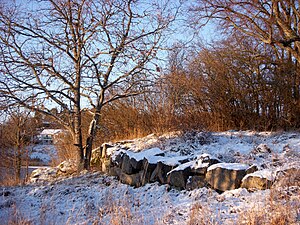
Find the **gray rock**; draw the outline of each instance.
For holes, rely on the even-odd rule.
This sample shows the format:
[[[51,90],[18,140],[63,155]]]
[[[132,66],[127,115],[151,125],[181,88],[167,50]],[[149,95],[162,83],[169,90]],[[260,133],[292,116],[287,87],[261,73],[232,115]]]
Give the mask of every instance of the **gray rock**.
[[[147,157],[151,158],[152,157],[156,157],[164,155],[164,152],[157,148],[151,148],[153,149],[148,149],[142,152],[133,152],[129,151],[125,152],[124,153],[122,160],[122,172],[126,173],[127,174],[134,174],[144,169],[145,170],[146,169],[146,173],[150,173],[149,177],[150,179],[151,174],[155,168],[157,163],[156,161],[154,165],[153,164],[154,169],[149,168],[149,169],[146,167],[149,167]]]
[[[132,167],[133,171],[137,172],[141,170],[142,170],[143,163],[143,159],[141,160],[137,160],[134,158],[130,158],[130,163]]]
[[[193,176],[190,176],[187,181],[186,185],[186,189],[188,190],[191,190],[204,187],[207,185],[205,178],[205,176],[203,175],[197,175]]]
[[[123,151],[121,151],[115,156],[114,160],[112,160],[111,164],[115,166],[119,166],[117,167],[122,168],[122,165],[125,154]]]
[[[206,180],[210,186],[214,189],[221,191],[231,190],[239,188],[241,184],[242,178],[246,175],[246,171],[249,167],[249,166],[245,164],[233,163],[219,163],[213,165],[208,168],[206,175]]]
[[[116,166],[113,166],[109,167],[108,175],[111,176],[115,176],[119,178],[122,173],[121,168],[120,168]]]
[[[122,183],[130,185],[136,187],[140,187],[142,184],[142,179],[143,171],[138,172],[140,173],[135,174],[127,175],[129,174],[121,173],[119,178]]]
[[[125,153],[123,157],[121,169],[123,173],[129,174],[133,174],[133,168],[130,162],[130,157],[126,154]]]
[[[168,172],[170,172],[173,168],[173,167],[162,162],[158,162],[156,167],[152,174],[151,173],[150,181],[153,182],[157,181],[162,184],[166,184],[167,182],[167,176]]]
[[[72,174],[76,172],[77,172],[77,165],[75,160],[68,160],[64,161],[57,166],[58,170],[58,174]]]
[[[176,187],[180,189],[184,189],[186,186],[187,180],[190,175],[191,169],[190,167],[188,167],[178,170],[175,169],[169,172],[167,176],[167,182],[172,186]]]
[[[246,170],[246,174],[254,173],[254,172],[258,171],[258,167],[256,165],[252,165]]]
[[[273,171],[269,169],[265,169],[263,170],[255,171],[255,172],[248,174],[243,178],[241,186],[249,190],[262,190],[269,189],[273,184],[275,180],[277,175],[277,171]]]
[[[148,161],[148,159],[144,158],[143,163],[143,167],[142,165],[143,169],[142,180],[142,185],[143,185],[150,182],[151,175],[152,175],[157,166],[157,163],[153,163]]]
[[[241,187],[250,190],[262,190],[269,189],[272,185],[274,183],[266,178],[256,176],[252,176],[249,174],[250,176],[246,176],[242,181]]]

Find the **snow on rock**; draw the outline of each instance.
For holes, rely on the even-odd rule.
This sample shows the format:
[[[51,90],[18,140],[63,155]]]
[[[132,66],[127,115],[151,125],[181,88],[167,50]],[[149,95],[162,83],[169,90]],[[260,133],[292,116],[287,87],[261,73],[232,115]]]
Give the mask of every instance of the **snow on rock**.
[[[168,173],[174,172],[172,171],[177,171],[184,170],[189,167],[190,169],[194,170],[195,173],[197,173],[197,170],[200,169],[206,168],[206,169],[211,165],[216,163],[220,163],[220,162],[217,158],[210,156],[212,155],[206,154],[202,154],[198,156],[197,156],[196,160],[190,161],[182,164],[178,166]],[[205,170],[204,174],[206,172]]]
[[[222,191],[231,190],[239,188],[242,180],[245,175],[246,175],[246,171],[249,167],[248,165],[239,163],[218,163],[211,166],[207,169],[206,178],[207,181],[211,187],[217,190]]]
[[[32,172],[29,179],[29,182],[35,183],[38,182],[43,182],[52,180],[56,178],[57,176],[58,168],[44,167],[43,168],[39,168],[33,171]]]
[[[276,177],[276,171],[269,169],[264,169],[262,170],[256,171],[252,173],[246,175],[243,179],[244,180],[248,178],[249,177],[257,177],[266,179],[270,181],[274,181]]]
[[[148,158],[149,163],[156,163],[160,162],[166,165],[174,167],[180,165],[180,164],[189,160],[189,157],[185,156],[169,157],[158,156],[154,156],[150,158]]]
[[[204,187],[206,183],[205,180],[205,175],[208,167],[213,164],[221,162],[217,159],[208,154],[202,154],[198,156],[195,160],[184,163],[174,168],[174,169],[167,173],[168,179],[169,184],[176,187],[182,188],[193,189],[196,187]]]
[[[273,216],[272,205],[268,205],[271,198],[273,206],[281,204],[288,209],[288,215],[292,220],[291,224],[299,224],[300,189],[299,185],[300,147],[300,133],[278,132],[232,131],[213,132],[208,135],[200,134],[184,134],[180,132],[159,136],[153,135],[120,143],[115,143],[113,147],[107,148],[107,155],[114,157],[119,157],[129,150],[142,159],[143,150],[158,148],[163,152],[165,156],[149,156],[147,160],[150,167],[157,163],[151,170],[150,181],[156,183],[149,183],[137,188],[120,183],[116,178],[104,175],[100,172],[83,174],[78,176],[74,174],[70,175],[57,177],[58,168],[46,169],[33,172],[31,179],[36,180],[44,178],[39,173],[45,170],[45,182],[38,182],[18,187],[1,187],[0,192],[0,213],[1,223],[8,224],[16,217],[34,224],[115,224],[121,221],[124,224],[158,224],[175,225],[202,224],[204,220],[210,223],[223,225],[232,224],[247,224],[247,220],[242,216],[247,215],[247,210],[253,213],[253,209],[258,209],[259,216]],[[210,181],[209,186],[215,188],[218,192],[202,183],[210,178],[199,173],[187,177],[185,183],[180,183],[188,190],[171,189],[166,179],[166,173],[178,166],[189,170],[205,168],[208,162],[199,158],[203,154],[209,154],[211,158],[215,158],[225,163],[210,165],[207,173],[218,172],[221,184],[230,175],[234,181],[241,181],[233,184],[235,190],[228,190],[232,187],[227,183],[224,189]],[[249,177],[256,178],[270,178],[272,171],[276,171],[277,176],[271,190],[258,190],[254,192],[249,191],[245,188],[240,188],[242,181]],[[287,180],[283,180],[278,197],[274,196],[278,174],[285,176],[289,175]],[[271,149],[273,153],[251,154],[252,150],[264,145]],[[261,171],[247,175],[249,165],[256,164]],[[133,176],[124,178],[132,179],[137,178],[137,173]],[[158,169],[164,167],[163,173]],[[242,176],[236,171],[242,171]]]
[[[76,164],[74,160],[66,160],[61,163],[56,167],[43,167],[33,170],[28,181],[33,183],[40,182],[47,182],[52,181],[57,178],[58,178],[63,175],[64,176],[69,175],[75,173],[77,169]]]
[[[248,174],[242,179],[242,183],[241,187],[251,190],[262,190],[270,188],[275,180],[276,176],[276,171],[274,171],[269,169],[265,169],[263,170],[256,171],[253,173]]]
[[[220,168],[228,170],[247,170],[249,167],[249,165],[240,163],[218,163],[213,165],[209,167],[208,167],[207,171],[215,170],[216,168]]]
[[[152,149],[147,149],[141,152],[137,152],[137,153],[130,151],[126,151],[125,154],[127,154],[130,158],[134,158],[136,161],[140,161],[144,159],[145,158],[151,160],[151,157],[156,156],[160,156],[164,155],[164,153],[161,149],[157,148],[150,148]]]
[[[76,161],[74,160],[68,160],[64,161],[57,166],[58,169],[60,173],[67,174],[71,174],[77,171]]]

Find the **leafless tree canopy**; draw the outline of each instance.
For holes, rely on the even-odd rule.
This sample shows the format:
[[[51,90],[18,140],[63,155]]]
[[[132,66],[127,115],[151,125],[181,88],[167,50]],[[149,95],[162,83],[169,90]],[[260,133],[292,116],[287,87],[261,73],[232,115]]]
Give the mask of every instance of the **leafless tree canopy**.
[[[224,28],[232,28],[257,39],[265,43],[280,49],[284,49],[291,53],[298,62],[300,61],[300,53],[299,49],[300,45],[300,28],[299,26],[300,14],[299,10],[300,2],[296,0],[248,0],[244,1],[236,0],[195,0],[194,4],[191,8],[194,17],[194,22],[204,24],[211,19],[217,19]]]
[[[0,97],[8,97],[12,101],[29,108],[51,116],[61,123],[72,134],[77,151],[78,160],[80,165],[88,169],[93,140],[95,136],[100,119],[100,114],[103,106],[117,99],[143,93],[152,80],[151,76],[156,70],[156,63],[161,45],[164,38],[163,34],[175,17],[176,11],[174,5],[164,1],[101,0],[32,0],[25,5],[2,2],[0,10],[0,73]],[[81,114],[84,109],[89,110],[93,115],[85,143],[83,143],[81,124]],[[51,108],[57,108],[65,116],[60,116],[51,112]]]

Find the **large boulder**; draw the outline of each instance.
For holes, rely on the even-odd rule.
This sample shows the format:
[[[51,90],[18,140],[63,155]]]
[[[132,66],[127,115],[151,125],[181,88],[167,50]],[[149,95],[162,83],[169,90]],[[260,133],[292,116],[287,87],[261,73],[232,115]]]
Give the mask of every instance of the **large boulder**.
[[[129,174],[133,174],[134,172],[134,170],[131,164],[131,162],[130,158],[128,154],[124,154],[123,158],[122,163],[121,169],[123,173]]]
[[[122,149],[120,149],[116,151],[115,152],[111,157],[110,159],[111,161],[111,165],[114,166],[121,168],[122,168],[123,160],[125,155],[126,155],[125,153],[126,151]]]
[[[242,182],[241,187],[250,190],[262,190],[269,189],[272,185],[275,179],[276,175],[276,173],[268,169],[263,169],[265,170],[260,170],[253,173],[247,174],[242,180]]]
[[[205,176],[207,169],[209,166],[220,162],[217,158],[215,158],[208,154],[202,154],[192,161],[187,162],[180,165],[174,169],[169,172],[168,175],[167,180],[170,185],[175,187],[182,188],[193,189],[197,187],[201,187],[205,186],[206,182],[205,180]],[[188,178],[191,176],[190,180],[188,182]]]
[[[167,175],[167,182],[172,186],[176,187],[180,189],[184,189],[186,186],[187,180],[190,175],[191,171],[191,164],[192,166],[193,162],[188,162],[181,165],[170,171]]]
[[[189,161],[189,159],[187,156],[169,157],[157,156],[148,159],[148,162],[153,165],[156,164],[156,166],[154,170],[151,175],[150,180],[152,182],[158,181],[159,182],[162,184],[166,184],[168,182],[167,179],[167,174],[173,169],[183,163],[185,163]]]
[[[156,168],[157,166],[158,161],[155,159],[154,161],[153,158],[148,158],[150,159],[144,158],[143,163],[143,172],[141,180],[142,181],[142,185],[146,185],[145,184],[150,182],[151,180],[151,176]],[[152,180],[153,183],[156,180]]]
[[[208,184],[207,183],[205,179],[205,175],[193,175],[195,176],[190,176],[187,180],[186,187],[184,187],[188,190],[191,190],[204,187]]]
[[[116,165],[120,165],[123,173],[129,174],[133,174],[137,173],[142,170],[149,164],[145,163],[145,159],[150,159],[154,157],[160,156],[164,154],[164,152],[158,148],[150,148],[152,149],[148,149],[141,152],[123,151],[119,152],[118,155],[114,155],[112,162],[112,163]],[[118,158],[120,162],[115,162]],[[121,156],[117,156],[120,155],[121,153]]]
[[[70,160],[66,160],[61,163],[57,166],[58,170],[58,174],[61,175],[59,174],[65,175],[69,175],[74,173],[77,172],[77,165],[75,160],[68,159]]]
[[[142,170],[143,163],[143,159],[137,159],[133,157],[131,159],[130,157],[130,161],[131,167],[132,167],[134,171],[138,171]]]
[[[167,176],[168,172],[170,172],[173,168],[174,167],[163,162],[159,161],[156,166],[154,170],[151,175],[150,180],[150,182],[154,182],[157,181],[162,184],[166,184],[167,182]]]
[[[241,184],[242,178],[246,175],[246,171],[249,167],[249,166],[245,164],[235,163],[218,163],[208,167],[206,175],[206,180],[210,186],[214,189],[221,191],[231,190],[239,188]]]
[[[130,185],[130,186],[139,187],[142,185],[142,181],[143,171],[140,171],[139,173],[128,175],[130,174],[121,173],[119,177],[119,178],[122,183]]]

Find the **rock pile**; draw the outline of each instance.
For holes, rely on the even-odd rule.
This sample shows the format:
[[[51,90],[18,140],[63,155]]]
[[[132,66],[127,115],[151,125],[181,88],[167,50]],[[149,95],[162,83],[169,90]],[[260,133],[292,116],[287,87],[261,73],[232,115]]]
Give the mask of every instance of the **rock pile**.
[[[236,189],[242,187],[251,190],[260,190],[270,188],[274,181],[275,174],[270,175],[272,172],[265,170],[259,172],[257,167],[239,163],[225,163],[214,157],[208,154],[202,154],[196,157],[183,156],[167,157],[161,149],[157,148],[152,148],[139,152],[135,152],[105,144],[93,152],[93,159],[97,159],[98,164],[94,164],[110,175],[117,176],[121,182],[127,184],[138,187],[150,182],[158,182],[162,184],[168,184],[174,188],[191,190],[196,188],[209,187],[221,192]]]

